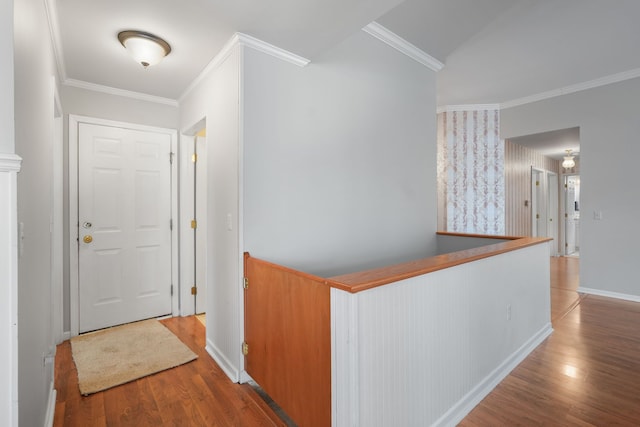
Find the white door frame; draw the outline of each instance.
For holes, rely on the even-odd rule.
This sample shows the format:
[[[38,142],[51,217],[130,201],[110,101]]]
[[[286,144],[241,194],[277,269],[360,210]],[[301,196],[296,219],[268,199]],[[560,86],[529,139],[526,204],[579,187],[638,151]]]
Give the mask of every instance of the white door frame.
[[[171,139],[171,153],[173,153],[173,161],[171,165],[171,205],[173,225],[171,233],[171,245],[172,283],[173,287],[172,300],[172,315],[176,316],[179,312],[179,296],[180,292],[179,285],[178,262],[178,191],[177,156],[176,156],[178,141],[177,131],[173,129],[155,127],[137,124],[95,118],[76,115],[69,115],[69,125],[68,129],[69,139],[69,231],[70,299],[70,332],[72,337],[79,334],[79,282],[78,271],[79,265],[78,252],[78,127],[80,123],[119,127],[127,129],[160,133],[169,135]]]
[[[180,278],[181,282],[180,293],[181,300],[180,315],[187,316],[195,314],[195,312],[191,290],[195,273],[193,262],[188,262],[196,256],[194,249],[194,234],[190,224],[193,214],[194,199],[193,186],[195,178],[192,157],[198,132],[206,128],[206,118],[204,118],[181,132],[179,155],[180,161],[180,218],[179,222],[180,238],[180,265]],[[199,166],[206,167],[206,163]],[[202,222],[207,220],[203,217]],[[205,301],[205,306],[208,307]]]

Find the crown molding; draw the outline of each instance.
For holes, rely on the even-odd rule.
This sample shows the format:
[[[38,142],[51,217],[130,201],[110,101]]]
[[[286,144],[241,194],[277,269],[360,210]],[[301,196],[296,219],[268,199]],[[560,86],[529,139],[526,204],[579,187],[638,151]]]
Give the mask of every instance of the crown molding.
[[[440,107],[436,110],[438,114],[445,112],[475,111],[496,110],[500,110],[500,104],[469,104],[465,105],[448,105]]]
[[[201,81],[205,79],[208,74],[220,66],[228,57],[236,46],[246,46],[277,58],[291,63],[300,67],[306,66],[310,60],[287,51],[243,33],[235,33],[225,44],[215,57],[211,60],[203,70],[191,83],[178,99],[180,104],[188,95]]]
[[[436,72],[440,71],[444,66],[444,64],[409,42],[374,21],[363,28],[364,31],[402,53],[413,59],[432,70]]]
[[[640,77],[640,68],[637,68],[596,79],[557,89],[548,91],[517,99],[501,103],[499,108],[505,109],[527,104],[559,96],[566,95],[615,83]]]
[[[0,153],[0,172],[19,172],[21,168],[21,164],[22,160],[20,156],[13,154]]]
[[[301,67],[306,66],[310,61],[310,60],[278,47],[243,33],[236,33],[239,44],[249,47],[277,58]]]
[[[66,78],[66,70],[64,62],[63,45],[62,47],[60,32],[59,30],[57,10],[55,0],[45,0],[44,3],[46,12],[52,47],[59,78],[63,82]]]
[[[177,107],[179,105],[177,100],[126,90],[92,83],[74,79],[67,79],[62,82],[66,86],[74,87],[108,94],[118,96],[126,97],[134,99]]]
[[[183,92],[178,99],[178,103],[182,103],[185,98],[205,79],[208,74],[220,66],[228,57],[239,42],[239,33],[235,33],[225,44],[222,48],[207,65],[202,71],[189,85]]]

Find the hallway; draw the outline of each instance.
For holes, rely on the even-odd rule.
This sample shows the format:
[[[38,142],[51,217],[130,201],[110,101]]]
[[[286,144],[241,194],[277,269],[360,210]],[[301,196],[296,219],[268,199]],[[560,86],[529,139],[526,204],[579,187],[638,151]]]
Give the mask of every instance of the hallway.
[[[638,425],[640,418],[640,330],[636,327],[640,322],[640,304],[595,296],[582,296],[577,293],[579,259],[569,257],[551,258],[551,316],[555,332],[535,350],[462,421],[461,426],[494,426],[535,425],[568,426]],[[232,383],[204,351],[204,327],[195,316],[162,320],[200,357],[196,361],[125,385],[84,397],[79,394],[75,366],[72,360],[68,341],[59,345],[56,360],[56,388],[58,392],[54,426],[151,426],[166,425],[189,426],[286,426],[251,386]]]

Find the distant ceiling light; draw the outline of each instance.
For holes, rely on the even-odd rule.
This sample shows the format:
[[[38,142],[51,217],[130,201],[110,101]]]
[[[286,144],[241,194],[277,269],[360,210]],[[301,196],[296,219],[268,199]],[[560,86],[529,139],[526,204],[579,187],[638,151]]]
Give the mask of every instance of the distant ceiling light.
[[[566,169],[570,169],[576,166],[575,165],[574,155],[572,155],[572,150],[567,148],[566,152],[566,156],[564,156],[564,159],[562,163],[562,167]]]
[[[118,34],[118,39],[122,45],[126,48],[136,61],[146,68],[150,65],[154,65],[158,63],[171,52],[171,47],[165,40],[152,34],[144,32],[132,30],[123,31]]]

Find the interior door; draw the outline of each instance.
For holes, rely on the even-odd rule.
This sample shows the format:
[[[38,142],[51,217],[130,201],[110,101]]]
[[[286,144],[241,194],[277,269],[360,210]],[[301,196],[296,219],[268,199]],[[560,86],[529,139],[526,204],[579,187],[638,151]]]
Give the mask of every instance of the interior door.
[[[579,196],[579,177],[574,175],[570,176],[565,176],[565,255],[573,255],[577,250],[577,233],[579,221],[579,208],[578,204]]]
[[[84,332],[171,313],[171,196],[170,137],[164,134],[84,123],[79,123],[78,170],[79,268],[79,330]]]

